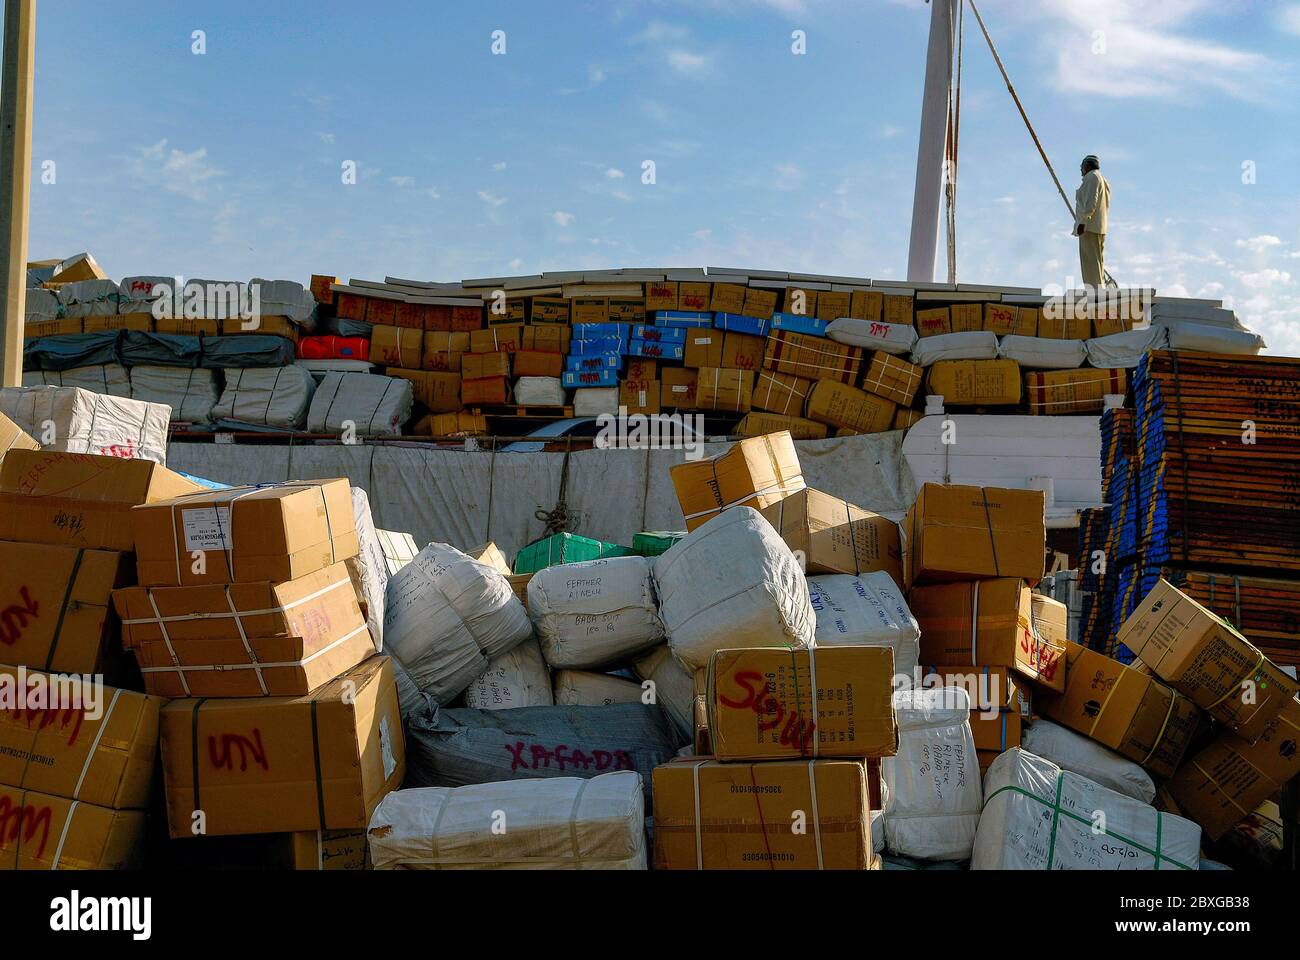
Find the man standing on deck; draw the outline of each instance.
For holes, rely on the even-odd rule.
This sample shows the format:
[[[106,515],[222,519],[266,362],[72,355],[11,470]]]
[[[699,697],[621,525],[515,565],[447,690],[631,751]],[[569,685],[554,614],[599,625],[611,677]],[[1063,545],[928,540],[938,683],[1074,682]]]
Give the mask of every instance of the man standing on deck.
[[[1104,282],[1104,247],[1110,198],[1110,186],[1100,172],[1100,162],[1096,155],[1087,155],[1081,163],[1082,182],[1076,192],[1075,212],[1076,218],[1075,233],[1078,237],[1083,284],[1093,288],[1100,288]]]

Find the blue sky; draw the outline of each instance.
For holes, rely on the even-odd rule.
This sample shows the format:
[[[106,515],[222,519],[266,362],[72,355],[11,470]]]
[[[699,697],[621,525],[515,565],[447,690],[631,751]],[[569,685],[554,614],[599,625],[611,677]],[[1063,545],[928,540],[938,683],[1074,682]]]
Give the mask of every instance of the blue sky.
[[[737,266],[885,277],[904,276],[929,10],[923,0],[609,0],[605,2],[263,2],[45,0],[39,11],[30,249],[33,259],[91,250],[112,277],[148,273],[225,279],[400,276],[439,280],[605,266]],[[979,6],[1047,149],[1072,195],[1080,155],[1097,152],[1113,190],[1107,264],[1120,283],[1152,285],[1174,295],[1224,297],[1277,353],[1300,353],[1300,3],[1235,0],[986,0]],[[967,11],[957,234],[959,280],[1033,285],[1064,284],[1079,272],[1070,223]],[[806,54],[791,53],[793,30],[806,32]],[[55,183],[40,182],[43,162],[54,161]],[[495,30],[505,32],[505,54],[491,52]],[[195,30],[204,30],[205,54],[191,52]],[[346,161],[356,163],[357,183],[342,183]],[[644,162],[655,164],[655,183],[641,182]]]

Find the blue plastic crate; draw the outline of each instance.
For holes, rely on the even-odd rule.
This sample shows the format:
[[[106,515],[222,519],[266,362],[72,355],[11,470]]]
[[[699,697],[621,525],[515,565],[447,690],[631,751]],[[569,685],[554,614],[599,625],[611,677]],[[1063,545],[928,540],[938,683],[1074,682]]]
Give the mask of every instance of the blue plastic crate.
[[[676,311],[656,311],[654,315],[654,325],[662,327],[681,327],[685,328],[702,327],[712,327],[714,314],[710,312]]]
[[[633,340],[660,342],[670,344],[685,344],[687,332],[685,327],[667,327],[639,324],[633,326],[632,333]]]
[[[588,356],[578,355],[567,355],[565,369],[572,372],[584,372],[596,370],[613,370],[617,372],[622,367],[623,359],[621,355],[616,353],[607,353]]]
[[[826,336],[827,321],[815,317],[791,313],[775,312],[771,322],[771,330],[782,330],[815,336]]]
[[[758,318],[737,314],[719,312],[714,314],[714,324],[715,328],[727,331],[757,336],[766,336],[771,325],[771,320]]]
[[[654,358],[669,360],[682,360],[684,356],[684,344],[677,344],[633,339],[630,346],[630,355],[635,357]]]
[[[608,369],[591,371],[565,371],[562,375],[562,386],[569,389],[595,387],[616,387],[618,383],[617,371]]]

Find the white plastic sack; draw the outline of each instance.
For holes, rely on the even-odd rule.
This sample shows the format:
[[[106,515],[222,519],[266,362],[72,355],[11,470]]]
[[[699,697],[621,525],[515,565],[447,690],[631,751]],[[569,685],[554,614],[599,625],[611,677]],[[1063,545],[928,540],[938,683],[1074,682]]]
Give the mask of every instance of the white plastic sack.
[[[633,670],[642,681],[649,681],[654,684],[655,700],[665,711],[681,736],[688,740],[692,738],[694,729],[693,707],[694,703],[694,687],[692,674],[672,654],[665,642],[634,662]]]
[[[118,314],[118,285],[112,280],[94,279],[63,284],[56,292],[65,317],[112,316]]]
[[[597,388],[587,387],[574,390],[574,417],[594,417],[606,414],[617,417],[619,402],[619,390],[615,387],[601,387]]]
[[[528,612],[534,622],[545,660],[553,668],[595,669],[611,666],[660,643],[665,635],[655,605],[651,559],[638,556],[623,556],[553,566],[537,571],[527,584]]]
[[[287,280],[267,280],[254,277],[248,284],[250,296],[254,298],[262,316],[282,316],[299,325],[304,325],[308,333],[314,326],[312,321],[316,306],[314,296],[298,282]]]
[[[559,378],[526,376],[517,378],[514,387],[514,402],[523,405],[554,406],[562,406],[566,403],[565,391]]]
[[[133,397],[132,384],[126,367],[116,363],[108,363],[72,368],[61,371],[26,371],[23,377],[23,386],[44,386],[78,388],[98,394],[129,399]]]
[[[962,688],[931,688],[897,691],[893,697],[899,733],[898,753],[882,759],[881,778],[890,785],[884,810],[886,847],[893,853],[925,860],[964,860],[970,857],[982,808],[979,762],[969,722],[971,705],[968,693]]]
[[[26,289],[24,310],[25,322],[36,322],[57,319],[60,311],[60,305],[58,297],[54,291],[43,288],[33,287]]]
[[[586,779],[568,777],[483,783],[454,788],[434,787],[402,789],[387,794],[373,813],[367,834],[374,869],[425,869],[646,870],[644,807],[640,774],[633,771],[617,771]],[[493,830],[503,817],[507,830]]]
[[[1028,751],[1106,787],[1145,803],[1151,803],[1155,797],[1156,789],[1150,775],[1137,764],[1091,739],[1068,728],[1040,718],[1024,728],[1020,745]]]
[[[176,285],[176,278],[160,276],[135,276],[123,278],[119,285],[119,314],[153,313],[153,303],[160,298],[164,290],[171,291]]]
[[[400,435],[404,424],[410,419],[413,403],[413,386],[409,380],[372,374],[331,372],[326,374],[313,396],[307,418],[309,433],[340,434],[350,429],[359,437],[382,435]]]
[[[754,508],[742,506],[724,510],[654,560],[653,573],[660,606],[660,615],[672,652],[691,670],[704,668],[714,650],[737,646],[805,648],[814,645],[816,619],[803,573],[792,552],[771,526]]]
[[[489,661],[505,653],[533,634],[526,612],[503,575],[492,567],[474,560],[449,544],[430,544],[389,580],[385,609],[384,637],[388,652],[404,665],[418,687],[441,705],[448,703],[489,667]]]
[[[1167,326],[1169,349],[1179,351],[1199,351],[1223,354],[1256,355],[1266,346],[1265,341],[1257,335],[1248,331],[1234,329],[1207,324],[1180,321]]]
[[[536,639],[528,638],[506,653],[491,660],[486,670],[469,684],[464,693],[465,705],[477,709],[498,710],[537,706],[552,706],[554,702],[551,677]]]
[[[389,577],[386,559],[376,531],[367,493],[363,488],[352,486],[351,493],[355,527],[359,543],[359,553],[346,561],[350,575],[359,595],[365,602],[369,630],[377,652],[383,652],[383,632],[386,591]]]
[[[939,361],[970,359],[996,359],[998,355],[998,336],[990,331],[969,331],[919,338],[911,354],[911,362],[923,366],[929,366]]]
[[[1013,335],[1000,337],[998,349],[998,358],[1015,360],[1022,368],[1051,370],[1072,369],[1081,366],[1086,357],[1085,341],[1072,339],[1054,339]]]
[[[828,337],[837,342],[870,350],[877,350],[896,355],[904,355],[913,350],[918,338],[915,328],[910,324],[900,324],[849,318],[837,318],[829,324],[826,331]]]
[[[1118,793],[1020,748],[1012,748],[996,758],[984,778],[984,805],[972,854],[971,869],[1138,870],[1199,869],[1200,826]]]
[[[302,429],[306,423],[308,408],[315,390],[315,381],[309,372],[298,365],[269,368],[231,368],[224,371],[225,387],[212,413],[213,420],[236,421],[256,426],[289,430]]]
[[[172,420],[206,423],[212,420],[212,411],[220,396],[217,371],[203,368],[185,368],[146,365],[133,367],[130,374],[132,394],[135,399],[168,405]]]
[[[42,448],[54,451],[114,456],[131,459],[147,459],[165,465],[170,408],[163,405],[104,395],[77,388],[45,386],[0,389],[0,410],[39,443],[46,436],[45,423],[53,422],[53,440]]]
[[[888,646],[894,653],[894,675],[908,678],[908,686],[919,662],[919,626],[891,577],[882,570],[857,576],[847,575],[828,575],[809,577],[807,583],[811,601],[816,615],[816,643],[817,647],[845,645]]]
[[[556,704],[564,706],[606,706],[617,703],[642,703],[643,688],[639,683],[620,677],[608,674],[588,671],[566,669],[557,671],[554,678],[554,698]]]
[[[1137,329],[1085,340],[1085,349],[1089,364],[1099,369],[1122,368],[1136,368],[1147,351],[1165,349],[1168,344],[1167,330],[1162,326],[1153,326],[1143,329]]]

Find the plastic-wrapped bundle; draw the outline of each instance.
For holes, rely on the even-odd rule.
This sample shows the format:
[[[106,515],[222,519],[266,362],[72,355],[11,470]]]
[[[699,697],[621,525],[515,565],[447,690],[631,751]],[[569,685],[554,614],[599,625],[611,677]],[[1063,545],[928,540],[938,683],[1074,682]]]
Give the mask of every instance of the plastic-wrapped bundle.
[[[816,646],[855,645],[888,646],[893,650],[895,675],[911,678],[919,662],[919,626],[889,574],[878,571],[857,576],[845,575],[822,575],[808,578],[808,588],[816,619]]]
[[[326,375],[315,392],[307,418],[309,432],[339,434],[350,428],[359,436],[400,435],[403,424],[410,418],[413,404],[413,389],[410,380],[369,374],[331,372]]]
[[[621,770],[585,780],[575,777],[475,784],[452,789],[435,787],[401,789],[386,795],[372,815],[368,836],[371,859],[376,869],[450,869],[631,870],[646,869],[643,790],[637,773]],[[501,821],[505,829],[492,830]]]
[[[24,346],[24,368],[52,371],[60,371],[82,367],[118,363],[119,357],[117,349],[120,331],[101,331],[96,333],[49,336],[27,340]]]
[[[163,294],[164,290],[169,291],[175,288],[177,278],[158,276],[134,276],[123,278],[119,285],[118,312],[124,315],[146,313],[153,313],[154,304]]]
[[[506,578],[492,566],[476,561],[448,544],[436,543],[426,546],[413,560],[390,578],[386,600],[384,637],[390,654],[404,665],[418,686],[440,704],[447,704],[490,666],[489,662],[532,636],[532,624]]]
[[[61,371],[29,371],[24,374],[23,386],[48,386],[87,389],[94,393],[125,398],[133,398],[132,384],[127,369],[116,362],[68,369]],[[140,400],[151,400],[147,396]]]
[[[523,405],[550,406],[563,406],[566,400],[564,389],[559,378],[549,377],[526,376],[517,378],[514,388],[514,402]]]
[[[315,328],[316,302],[311,292],[295,281],[254,278],[248,283],[249,295],[259,307],[261,316],[284,316],[308,332]]]
[[[634,770],[642,775],[645,800],[648,805],[652,769],[674,758],[677,743],[664,713],[654,706],[626,703],[597,707],[531,707],[512,710],[439,709],[433,717],[411,717],[407,733],[407,784],[411,786],[462,786],[466,784],[553,777],[590,777],[621,770]]]
[[[118,314],[119,289],[116,282],[105,279],[94,279],[63,284],[57,293],[65,317],[113,316]]]
[[[211,370],[146,365],[134,367],[131,372],[131,387],[133,396],[137,399],[166,405],[171,409],[171,420],[207,423],[212,419],[212,411],[220,396],[217,375]]]
[[[984,807],[977,832],[971,863],[971,869],[1136,870],[1199,869],[1200,826],[1107,788],[1017,747],[996,757],[984,780]]]
[[[552,668],[596,669],[612,666],[663,641],[664,631],[656,610],[650,559],[638,556],[623,556],[552,566],[538,571],[527,584],[528,611],[537,628],[544,657]]]
[[[142,365],[153,365],[179,367],[198,367],[202,354],[202,343],[199,337],[179,334],[155,333],[128,329],[121,332],[118,348],[123,363],[129,366]]]
[[[981,790],[978,758],[969,721],[971,704],[967,691],[958,687],[900,690],[892,696],[899,732],[898,753],[882,759],[881,778],[889,786],[884,811],[886,845],[892,853],[924,860],[964,860],[970,857],[981,813]]]
[[[619,391],[617,387],[586,387],[575,389],[574,394],[574,417],[581,417],[599,416],[605,414],[616,416],[618,412],[619,400]]]
[[[888,323],[850,318],[837,318],[827,326],[826,334],[831,340],[868,350],[881,351],[896,355],[905,355],[912,351],[917,341],[917,334],[912,324]]]
[[[944,360],[979,359],[996,359],[998,355],[998,337],[990,331],[969,331],[932,336],[919,339],[911,352],[911,361],[916,365],[927,366]]]
[[[618,703],[641,703],[644,691],[641,685],[633,681],[610,674],[578,670],[557,670],[554,679],[554,697],[556,705],[567,706],[607,706]]]
[[[383,652],[383,633],[386,591],[389,578],[386,558],[376,531],[367,493],[363,488],[352,486],[351,492],[354,520],[359,546],[358,554],[345,561],[351,578],[366,612],[367,624],[377,652]]]
[[[690,669],[702,669],[714,650],[736,646],[740,637],[746,647],[812,647],[816,621],[804,575],[792,552],[767,521],[753,508],[741,506],[722,511],[654,560],[653,571],[663,625],[673,653]]]
[[[1167,325],[1169,349],[1177,351],[1196,351],[1222,354],[1257,355],[1266,345],[1262,338],[1252,332],[1208,324],[1180,321]]]
[[[495,710],[537,706],[550,706],[554,704],[550,673],[536,639],[528,638],[506,653],[491,660],[486,670],[469,684],[464,693],[465,706],[477,709]]]
[[[170,409],[164,405],[105,395],[78,388],[45,386],[0,389],[0,411],[39,442],[46,434],[44,426],[48,421],[54,424],[53,441],[43,447],[48,450],[152,460],[165,466]]]
[[[998,348],[998,358],[1015,360],[1022,368],[1055,370],[1078,368],[1086,358],[1085,340],[1054,339],[1013,335],[1007,335],[1000,338]]]
[[[310,373],[301,367],[293,365],[277,368],[250,368],[225,370],[225,387],[212,413],[214,420],[277,429],[302,429],[306,421],[308,408],[315,389],[315,382]]]
[[[1039,718],[1023,730],[1021,746],[1030,752],[1106,787],[1145,803],[1151,803],[1157,793],[1152,779],[1141,766],[1081,734],[1047,720]]]
[[[1086,340],[1084,344],[1088,362],[1098,369],[1135,368],[1147,352],[1166,348],[1168,344],[1167,330],[1161,326],[1153,326],[1148,328],[1131,330]]]
[[[683,739],[691,740],[694,729],[694,687],[692,674],[672,654],[669,647],[665,642],[634,662],[634,672],[643,681],[649,681],[654,684],[655,700],[667,713],[674,726]]]
[[[202,356],[200,362],[203,367],[219,369],[261,367],[276,367],[292,364],[295,358],[295,344],[283,336],[260,334],[240,335],[205,337],[202,344]]]
[[[56,319],[60,316],[61,306],[58,297],[55,292],[44,288],[32,287],[26,289],[24,313],[26,322],[36,322]]]

